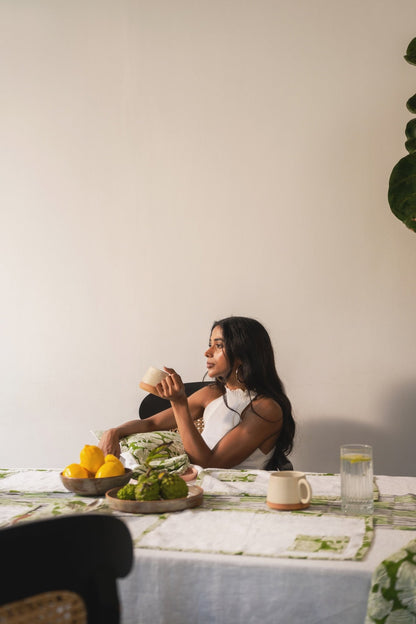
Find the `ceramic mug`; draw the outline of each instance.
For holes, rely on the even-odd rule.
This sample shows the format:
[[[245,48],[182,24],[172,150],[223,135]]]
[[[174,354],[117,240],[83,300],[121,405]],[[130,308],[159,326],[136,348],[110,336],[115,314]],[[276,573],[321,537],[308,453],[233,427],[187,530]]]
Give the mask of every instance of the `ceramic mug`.
[[[306,478],[305,473],[297,471],[282,471],[271,473],[269,480],[266,504],[273,509],[284,510],[295,510],[307,508],[309,506],[312,494],[311,487]]]
[[[139,384],[140,388],[144,390],[157,396],[159,396],[155,386],[168,376],[168,373],[154,367],[149,367]]]

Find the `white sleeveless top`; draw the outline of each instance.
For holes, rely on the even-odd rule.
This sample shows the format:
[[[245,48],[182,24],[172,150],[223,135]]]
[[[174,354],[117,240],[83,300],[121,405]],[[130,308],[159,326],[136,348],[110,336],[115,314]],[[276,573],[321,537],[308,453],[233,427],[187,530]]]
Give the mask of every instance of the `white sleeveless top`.
[[[239,424],[241,420],[240,416],[244,410],[255,396],[249,393],[249,391],[240,389],[231,390],[226,388],[226,398],[229,408],[225,403],[223,395],[209,403],[205,409],[203,417],[204,421],[204,426],[202,437],[210,449],[214,448],[221,438],[232,429]],[[264,469],[273,454],[274,448],[267,454],[264,454],[259,447],[253,453],[242,462],[234,467],[238,469]]]

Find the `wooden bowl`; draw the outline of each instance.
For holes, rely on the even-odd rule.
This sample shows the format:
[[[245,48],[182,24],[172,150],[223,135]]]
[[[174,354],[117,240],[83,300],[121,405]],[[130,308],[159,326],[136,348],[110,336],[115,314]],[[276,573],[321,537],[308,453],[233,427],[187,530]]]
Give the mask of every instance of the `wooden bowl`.
[[[97,496],[105,494],[107,491],[116,487],[119,488],[127,484],[131,478],[132,470],[126,469],[124,475],[102,478],[76,478],[64,476],[61,471],[60,475],[61,480],[66,489],[77,494],[84,496]]]

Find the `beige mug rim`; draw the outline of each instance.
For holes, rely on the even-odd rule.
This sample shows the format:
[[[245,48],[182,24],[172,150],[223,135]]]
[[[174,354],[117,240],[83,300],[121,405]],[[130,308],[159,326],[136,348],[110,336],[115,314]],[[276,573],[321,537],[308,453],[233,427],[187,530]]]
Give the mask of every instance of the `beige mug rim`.
[[[270,477],[274,477],[274,476],[278,477],[293,478],[302,478],[302,477],[306,478],[306,474],[304,472],[300,471],[273,471],[270,476]]]

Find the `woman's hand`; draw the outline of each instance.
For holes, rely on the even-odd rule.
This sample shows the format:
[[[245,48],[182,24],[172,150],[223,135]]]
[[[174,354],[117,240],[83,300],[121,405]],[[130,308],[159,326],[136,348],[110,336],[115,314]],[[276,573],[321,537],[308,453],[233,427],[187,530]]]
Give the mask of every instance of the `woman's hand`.
[[[187,399],[183,382],[181,378],[173,368],[164,367],[164,370],[170,374],[160,382],[156,387],[157,391],[161,397],[171,401],[173,403],[180,403],[186,402]]]
[[[117,429],[110,429],[105,431],[102,436],[98,446],[100,447],[104,454],[104,455],[111,454],[115,455],[118,459],[120,456],[120,450],[119,437]]]

